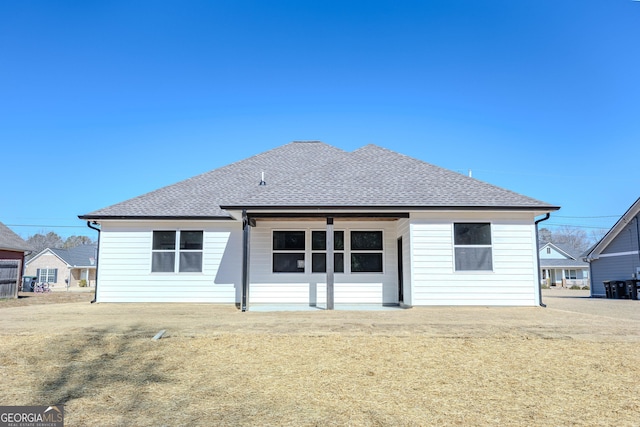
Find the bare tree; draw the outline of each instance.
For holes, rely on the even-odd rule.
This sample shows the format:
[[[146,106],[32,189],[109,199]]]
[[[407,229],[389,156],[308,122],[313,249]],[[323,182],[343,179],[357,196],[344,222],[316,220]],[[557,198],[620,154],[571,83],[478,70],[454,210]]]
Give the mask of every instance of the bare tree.
[[[64,243],[62,247],[66,249],[72,248],[77,246],[89,244],[92,244],[93,242],[91,238],[87,236],[78,236],[74,235],[67,238]]]
[[[54,232],[48,232],[46,235],[42,234],[36,234],[31,236],[27,239],[27,243],[34,249],[33,255],[38,253],[47,248],[61,248],[63,245],[63,240],[59,235]]]
[[[545,228],[540,228],[538,232],[539,241],[542,242],[551,242],[552,240],[552,233],[549,229]]]
[[[569,226],[564,226],[552,231],[545,228],[539,229],[539,238],[541,242],[550,242],[556,244],[560,244],[571,248],[577,252],[581,253],[590,247],[593,243],[585,231],[581,228]]]
[[[593,244],[597,243],[598,242],[604,237],[608,230],[603,228],[599,229],[597,229],[591,230],[590,235],[592,243]]]

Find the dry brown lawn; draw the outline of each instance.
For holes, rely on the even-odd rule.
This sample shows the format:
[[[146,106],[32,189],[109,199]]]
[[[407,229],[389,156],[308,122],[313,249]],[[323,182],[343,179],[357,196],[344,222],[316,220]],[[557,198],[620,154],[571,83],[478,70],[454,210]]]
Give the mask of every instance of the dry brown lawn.
[[[430,307],[388,311],[239,312],[232,306],[201,304],[89,304],[92,295],[49,294],[0,303],[0,405],[34,405],[64,403],[67,426],[91,426],[338,425],[423,426],[427,425],[574,426],[640,426],[640,301],[589,299],[583,291],[545,291],[546,308]],[[159,341],[150,340],[162,328],[167,334]]]

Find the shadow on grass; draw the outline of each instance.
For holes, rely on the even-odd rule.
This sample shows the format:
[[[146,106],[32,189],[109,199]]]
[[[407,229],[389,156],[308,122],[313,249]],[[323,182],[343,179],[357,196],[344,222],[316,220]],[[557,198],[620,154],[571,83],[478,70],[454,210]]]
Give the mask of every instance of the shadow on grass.
[[[145,395],[150,386],[167,381],[158,365],[159,357],[153,357],[154,345],[148,332],[142,332],[135,325],[126,331],[114,331],[107,328],[101,329],[92,329],[83,334],[66,336],[49,345],[56,347],[50,353],[51,368],[43,371],[42,382],[37,393],[37,405],[62,404],[68,406],[74,403],[72,413],[67,414],[75,420],[74,424],[82,424],[88,421],[106,425],[122,425],[125,416],[130,421],[143,416],[148,410],[149,401]]]

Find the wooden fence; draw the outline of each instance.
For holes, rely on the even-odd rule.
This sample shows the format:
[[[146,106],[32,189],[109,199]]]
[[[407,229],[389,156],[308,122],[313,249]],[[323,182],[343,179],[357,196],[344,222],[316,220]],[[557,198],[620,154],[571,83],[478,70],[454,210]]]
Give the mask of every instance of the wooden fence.
[[[21,260],[0,260],[0,299],[11,298],[17,298],[20,285],[19,280],[20,276],[21,264]]]

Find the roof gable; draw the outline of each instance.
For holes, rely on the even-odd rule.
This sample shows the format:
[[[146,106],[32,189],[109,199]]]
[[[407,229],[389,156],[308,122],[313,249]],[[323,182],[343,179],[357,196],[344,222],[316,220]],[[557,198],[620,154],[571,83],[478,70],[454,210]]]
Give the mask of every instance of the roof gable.
[[[46,248],[26,262],[29,264],[45,254],[49,253],[53,255],[69,267],[95,267],[95,264],[97,245],[93,244],[86,245],[80,245],[69,249],[57,248]]]
[[[266,152],[118,204],[81,216],[85,219],[139,217],[230,217],[224,208],[257,207],[337,207],[366,208],[371,207],[470,208],[528,208],[546,211],[558,209],[545,203],[374,145],[368,145],[353,152],[347,152],[315,140],[314,142],[293,142]],[[266,185],[259,185],[262,171],[265,175]]]
[[[573,260],[578,259],[572,253],[570,249],[563,245],[559,245],[549,242],[542,244],[539,251],[541,259],[571,259]],[[551,254],[547,254],[546,248],[550,250]],[[552,256],[556,254],[558,256]]]
[[[598,259],[599,257],[620,233],[640,212],[640,198],[638,198],[613,226],[603,237],[600,241],[595,244],[584,256],[587,261]]]

